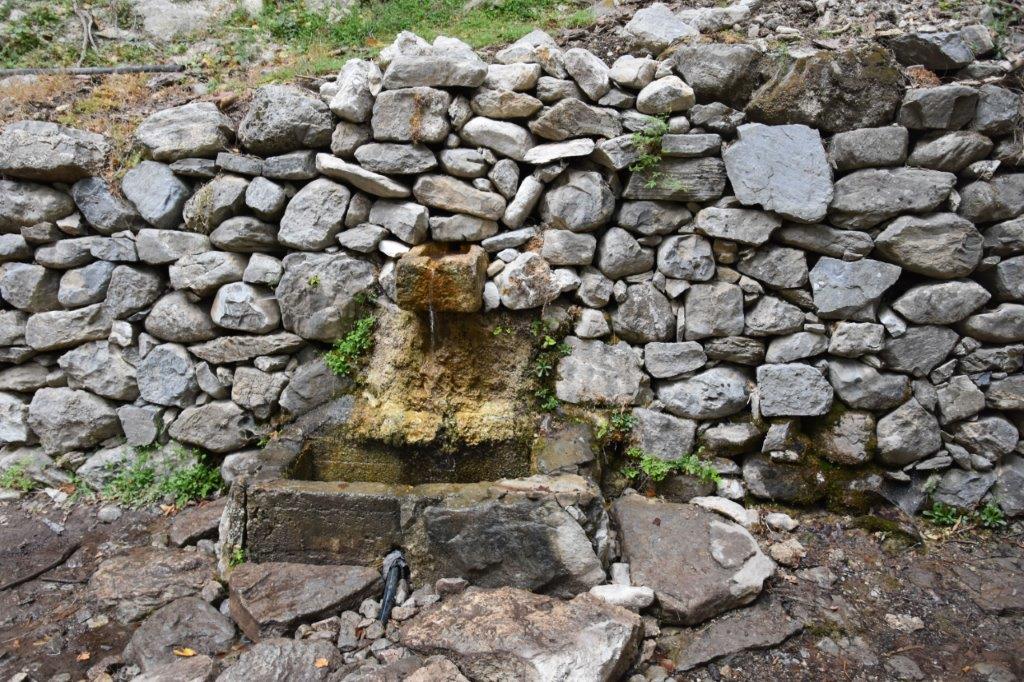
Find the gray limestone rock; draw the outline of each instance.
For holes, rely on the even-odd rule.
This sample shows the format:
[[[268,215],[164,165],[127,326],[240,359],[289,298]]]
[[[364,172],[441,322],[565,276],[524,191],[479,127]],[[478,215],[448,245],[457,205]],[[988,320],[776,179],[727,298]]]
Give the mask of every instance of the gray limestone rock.
[[[894,169],[868,169],[856,171],[836,181],[834,198],[829,208],[829,221],[840,228],[865,230],[904,213],[928,213],[937,210],[947,199],[956,181],[956,175],[939,171],[919,169],[898,168]]]
[[[357,300],[359,295],[371,287],[376,280],[373,264],[342,254],[316,254],[292,253],[284,258],[284,272],[276,291],[284,328],[306,339],[332,342],[346,333],[357,312]]]
[[[947,133],[937,133],[925,136],[917,142],[907,161],[907,165],[955,173],[959,172],[972,163],[986,158],[994,146],[990,139],[975,131],[955,131]]]
[[[907,160],[909,136],[907,128],[900,126],[886,126],[877,128],[865,128],[836,133],[831,139],[829,147],[829,159],[832,166],[838,171],[848,171],[876,167],[901,166]]]
[[[625,296],[612,314],[612,329],[618,337],[631,343],[648,343],[654,341],[667,341],[675,335],[676,323],[676,316],[667,298],[650,283],[632,285],[627,288]]]
[[[591,234],[577,234],[568,230],[556,229],[548,229],[543,232],[544,241],[541,251],[541,255],[549,264],[557,266],[580,266],[589,265],[593,260],[597,245],[597,239]]]
[[[225,284],[217,292],[212,304],[210,314],[214,323],[223,328],[258,334],[267,333],[279,327],[281,317],[276,298],[271,290],[241,282]]]
[[[617,280],[627,276],[647,271],[653,268],[655,259],[654,252],[641,246],[634,237],[621,228],[613,227],[604,232],[599,241],[597,251],[597,266],[605,276],[613,280]]]
[[[959,335],[953,330],[946,327],[932,326],[909,327],[907,332],[898,338],[887,338],[880,356],[887,368],[921,377],[927,376],[932,370],[944,361],[959,340]]]
[[[147,402],[159,405],[185,407],[192,405],[200,392],[192,359],[185,347],[177,344],[167,343],[155,347],[149,351],[138,365],[138,387],[142,396]]]
[[[939,450],[942,446],[938,422],[934,416],[922,408],[915,398],[908,401],[879,420],[877,424],[878,456],[883,464],[900,467],[921,459]]]
[[[545,110],[529,124],[530,130],[539,137],[555,141],[560,141],[575,137],[590,136],[613,138],[622,134],[622,126],[619,115],[615,110],[591,106],[574,97],[568,97],[559,101],[553,106]]]
[[[573,404],[626,405],[635,403],[640,398],[643,375],[637,355],[627,343],[621,342],[611,346],[599,340],[584,340],[568,336],[565,341],[571,349],[571,354],[560,359],[557,367],[556,394],[559,399]]]
[[[817,416],[825,414],[831,409],[833,398],[833,390],[830,384],[818,370],[808,365],[796,364],[770,364],[762,365],[757,368],[757,387],[761,414],[767,417],[784,416]]]
[[[248,216],[239,216],[226,220],[210,234],[210,240],[214,246],[225,251],[245,253],[253,253],[265,250],[275,251],[279,246],[277,235],[279,229],[277,225]]]
[[[208,234],[223,221],[239,213],[243,207],[248,183],[247,179],[231,175],[220,175],[198,188],[184,206],[183,215],[187,230],[204,234]]]
[[[798,331],[803,328],[804,318],[803,312],[796,306],[771,296],[763,296],[745,313],[745,325],[743,334],[750,336],[768,336],[790,334]]]
[[[0,174],[15,178],[45,182],[61,182],[72,183],[87,176],[100,175],[111,147],[106,139],[98,134],[44,121],[23,120],[9,123],[0,131]]]
[[[909,289],[892,303],[892,307],[909,321],[918,324],[947,325],[962,321],[987,302],[992,297],[985,288],[975,282],[968,280],[951,280],[951,281],[917,285]]]
[[[615,197],[610,187],[600,173],[580,170],[567,172],[544,194],[540,204],[541,216],[546,225],[576,232],[589,232],[601,227],[611,219],[615,209]]]
[[[249,443],[253,436],[254,426],[251,416],[232,401],[215,401],[199,406],[186,407],[169,427],[169,435],[176,440],[217,453],[226,453],[239,450]]]
[[[265,85],[255,91],[247,113],[240,123],[237,134],[239,142],[250,152],[262,155],[279,155],[302,149],[312,149],[325,147],[329,144],[334,124],[329,108],[319,97],[296,86],[288,85]]]
[[[451,102],[451,95],[444,91],[426,87],[411,87],[397,90],[385,90],[378,95],[374,104],[371,122],[374,139],[379,142],[394,142],[435,143],[442,142],[448,134],[450,129],[447,112]]]
[[[761,553],[756,541],[742,526],[725,520],[713,512],[692,505],[668,503],[629,494],[618,499],[611,510],[621,530],[624,561],[629,563],[632,583],[652,587],[656,593],[662,618],[674,623],[693,625],[753,600],[760,592],[764,581],[774,573],[775,564]]]
[[[706,370],[686,379],[660,382],[657,387],[657,396],[664,404],[667,411],[677,416],[700,420],[727,417],[746,408],[749,397],[749,380],[743,372],[733,367],[723,365]]]
[[[520,310],[540,307],[554,300],[561,293],[548,263],[536,253],[526,252],[520,254],[505,267],[494,280],[503,305],[512,310]]]
[[[965,186],[961,191],[961,203],[958,211],[961,216],[976,223],[996,222],[1014,219],[1024,214],[1024,172],[996,176],[991,181],[976,181]]]
[[[153,305],[164,291],[166,283],[162,275],[155,270],[124,265],[119,265],[112,270],[104,304],[108,316],[115,320],[125,319]]]
[[[817,131],[802,125],[766,126],[759,124],[746,124],[737,129],[738,140],[723,151],[722,155],[733,190],[741,202],[747,205],[756,204],[799,222],[816,222],[823,218],[833,197],[832,176],[820,135]]]
[[[530,131],[523,127],[511,122],[494,120],[483,117],[475,117],[465,124],[460,132],[460,136],[470,145],[488,148],[499,154],[517,161],[524,161],[526,155],[536,144]]]
[[[679,377],[699,369],[707,363],[707,356],[699,343],[691,341],[685,342],[652,342],[645,345],[644,350],[644,365],[649,374],[656,379],[670,379]]]
[[[62,278],[61,273],[33,263],[8,262],[0,266],[0,296],[13,307],[31,313],[35,313],[58,309],[62,305],[59,299],[60,282]]]
[[[563,63],[566,71],[576,82],[579,87],[591,100],[596,101],[602,98],[611,89],[610,69],[601,59],[588,50],[581,48],[573,48],[563,52]]]
[[[37,351],[44,351],[68,348],[90,341],[105,339],[110,334],[111,320],[106,313],[102,304],[95,304],[68,311],[59,310],[37,313],[29,317],[25,329],[25,344]]]
[[[214,251],[181,257],[169,269],[170,283],[172,288],[178,290],[188,290],[200,297],[212,295],[223,284],[241,281],[247,262],[247,257],[242,254]]]
[[[86,391],[67,388],[41,388],[34,393],[29,409],[29,424],[35,433],[39,435],[41,445],[47,452],[62,453],[78,449],[86,449],[96,446],[104,440],[120,434],[120,424],[114,407],[107,401]]]
[[[874,249],[874,243],[870,235],[862,232],[836,229],[826,225],[786,223],[772,235],[776,241],[789,246],[847,261],[857,260],[866,256]]]
[[[409,196],[409,190],[407,186],[378,173],[367,170],[356,164],[349,163],[335,156],[321,153],[316,156],[316,167],[319,172],[331,178],[342,180],[369,194],[384,198],[403,198]]]
[[[134,401],[140,394],[136,379],[136,369],[123,358],[121,350],[105,341],[97,341],[82,345],[64,354],[59,358],[58,363],[67,376],[69,389],[84,389],[105,398],[129,402]]]
[[[416,174],[428,172],[437,167],[437,159],[429,148],[421,144],[379,143],[367,143],[355,149],[355,158],[363,168],[377,173],[388,174]]]
[[[370,117],[375,98],[380,91],[383,77],[379,67],[373,61],[358,59],[349,59],[342,68],[335,83],[337,89],[329,104],[332,113],[345,120],[356,123],[364,122]]]
[[[666,277],[688,281],[706,281],[712,279],[715,273],[715,264],[710,241],[696,235],[680,235],[666,238],[659,246],[657,252],[657,270]]]
[[[809,278],[818,315],[828,319],[875,319],[874,309],[884,292],[899,280],[901,269],[897,266],[869,259],[850,262],[822,256],[810,272]]]
[[[905,66],[919,65],[934,71],[946,71],[960,68],[971,63],[976,58],[959,31],[931,32],[914,32],[906,33],[893,39],[889,44],[899,62]]]
[[[196,303],[183,291],[177,291],[168,294],[157,300],[144,323],[145,330],[153,336],[164,341],[179,343],[194,343],[207,341],[216,337],[218,333],[205,307]]]
[[[949,84],[932,87],[912,88],[905,93],[897,118],[899,124],[911,129],[929,129],[952,130],[962,128],[974,118],[978,99],[978,91],[974,88],[958,84]]]
[[[693,89],[699,102],[722,102],[732,107],[742,108],[746,104],[757,85],[759,76],[757,67],[762,57],[762,52],[752,45],[738,44],[712,43],[714,44],[680,45],[673,53],[673,67]]]
[[[739,272],[761,282],[770,287],[780,289],[790,289],[802,287],[809,280],[805,254],[802,250],[766,244],[742,255],[736,267]]]
[[[983,134],[991,136],[1006,135],[1012,132],[1021,121],[1020,95],[1009,89],[993,84],[984,84],[978,90],[979,95],[974,119],[971,124],[971,128]]]
[[[139,231],[136,240],[136,247],[139,258],[142,262],[154,265],[165,265],[173,263],[183,256],[193,255],[212,250],[212,246],[209,237],[205,235],[180,231],[172,229],[154,229],[148,228]]]
[[[656,56],[670,45],[682,38],[700,34],[698,29],[680,18],[670,9],[662,3],[654,3],[636,11],[624,28],[625,32],[630,35],[637,45],[644,48]]]
[[[685,337],[688,341],[711,337],[737,336],[743,333],[744,327],[743,295],[741,289],[736,285],[720,282],[694,284],[686,293],[684,313],[685,321]]]
[[[895,219],[875,240],[875,245],[881,255],[908,270],[940,279],[949,279],[967,276],[976,268],[983,255],[982,236],[972,223],[953,214],[941,213],[928,216],[905,216]]]
[[[774,231],[782,225],[782,220],[770,213],[749,209],[708,207],[698,212],[694,225],[697,232],[713,238],[729,240],[758,247],[768,241]]]
[[[276,239],[283,245],[291,248],[311,251],[320,250],[332,244],[343,225],[344,217],[351,193],[345,186],[324,178],[318,178],[303,187],[287,205]]]
[[[78,181],[71,187],[71,195],[84,219],[100,234],[109,235],[126,230],[137,231],[143,227],[144,223],[136,210],[125,200],[113,194],[109,185],[102,178],[90,177]]]
[[[497,193],[478,190],[462,180],[442,175],[425,175],[418,179],[413,188],[413,194],[418,202],[429,207],[457,213],[463,213],[490,220],[496,220],[502,217],[506,206],[505,199]]]
[[[140,123],[135,134],[136,139],[146,151],[149,157],[157,161],[171,162],[187,158],[213,157],[228,146],[234,137],[235,124],[211,102],[194,102],[188,104],[161,110],[152,114]]]
[[[143,219],[151,225],[160,229],[177,229],[182,219],[182,212],[187,200],[191,195],[191,191],[185,183],[178,179],[167,165],[150,161],[144,161],[137,166],[129,170],[122,180],[121,187],[125,196],[134,206]]]
[[[72,198],[66,193],[48,186],[35,183],[10,181],[0,179],[0,232],[18,234],[23,227],[28,227],[41,223],[54,222],[72,214],[75,208]]]
[[[677,76],[670,75],[658,79],[650,83],[641,90],[636,99],[636,109],[642,113],[650,115],[664,115],[687,110],[695,104],[695,96],[693,90]]]
[[[647,201],[623,201],[618,204],[615,220],[618,226],[641,236],[666,235],[676,231],[691,219],[692,215],[685,207],[673,202]]]
[[[828,362],[828,378],[835,391],[835,395],[845,404],[855,409],[881,410],[890,409],[904,402],[910,394],[910,382],[907,377],[897,374],[882,373],[866,364],[853,360],[835,359]]]

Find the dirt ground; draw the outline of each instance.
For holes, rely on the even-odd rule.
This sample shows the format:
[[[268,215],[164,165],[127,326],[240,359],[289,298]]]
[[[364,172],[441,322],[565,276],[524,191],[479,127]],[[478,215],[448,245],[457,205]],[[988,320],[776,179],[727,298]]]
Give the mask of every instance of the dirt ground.
[[[948,531],[919,522],[922,536],[917,544],[901,533],[862,530],[855,519],[823,511],[789,512],[802,523],[793,533],[775,533],[762,528],[757,534],[763,546],[795,536],[808,552],[797,568],[781,568],[761,598],[779,596],[789,612],[804,623],[803,631],[770,650],[742,652],[674,677],[681,680],[901,680],[892,667],[904,657],[913,661],[927,680],[1012,680],[1024,677],[1024,529],[1021,525],[996,533],[970,528]],[[39,493],[25,500],[0,503],[0,580],[6,583],[50,565],[74,546],[75,550],[64,563],[17,587],[0,591],[0,680],[27,671],[33,680],[47,680],[63,672],[79,680],[106,657],[120,653],[132,633],[90,604],[86,582],[101,560],[162,539],[170,519],[154,511],[126,511],[114,524],[100,523],[96,505],[81,503],[64,510]],[[655,652],[653,663],[659,663],[663,652]],[[661,663],[671,673],[672,663]]]

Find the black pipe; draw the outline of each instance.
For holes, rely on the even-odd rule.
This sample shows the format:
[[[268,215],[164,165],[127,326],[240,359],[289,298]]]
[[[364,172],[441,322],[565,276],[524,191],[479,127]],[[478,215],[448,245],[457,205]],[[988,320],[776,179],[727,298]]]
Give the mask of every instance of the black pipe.
[[[378,621],[386,626],[393,608],[397,591],[401,580],[408,577],[409,573],[408,565],[401,550],[395,549],[384,558],[382,569],[382,574],[385,584]]]

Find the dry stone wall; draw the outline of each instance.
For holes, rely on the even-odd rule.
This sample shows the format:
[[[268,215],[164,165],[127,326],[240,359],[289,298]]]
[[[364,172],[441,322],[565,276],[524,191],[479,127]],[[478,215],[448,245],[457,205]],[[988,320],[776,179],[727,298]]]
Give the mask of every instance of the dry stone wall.
[[[377,288],[395,301],[396,260],[425,242],[474,243],[487,254],[481,309],[557,309],[572,317],[571,353],[559,363],[556,395],[563,403],[633,409],[636,445],[668,458],[696,449],[735,460],[718,492],[800,502],[821,499],[824,483],[811,470],[812,459],[877,471],[875,483],[912,508],[926,495],[963,508],[994,498],[1010,516],[1024,513],[1024,418],[1024,164],[1021,153],[1021,95],[988,79],[990,45],[973,26],[958,34],[904,38],[892,46],[812,54],[781,64],[750,45],[678,44],[655,57],[626,55],[609,64],[585,49],[562,49],[538,30],[498,53],[490,65],[458,40],[403,34],[374,61],[352,60],[317,93],[290,84],[261,87],[238,123],[205,101],[154,113],[136,131],[145,158],[115,187],[98,176],[109,150],[100,136],[44,122],[9,123],[0,134],[0,444],[0,468],[28,460],[40,475],[60,477],[51,457],[95,485],[135,447],[177,440],[224,456],[228,479],[259,464],[258,436],[323,402],[343,386],[324,366],[319,353],[350,328],[364,294]],[[938,72],[933,85],[906,88],[900,62]]]

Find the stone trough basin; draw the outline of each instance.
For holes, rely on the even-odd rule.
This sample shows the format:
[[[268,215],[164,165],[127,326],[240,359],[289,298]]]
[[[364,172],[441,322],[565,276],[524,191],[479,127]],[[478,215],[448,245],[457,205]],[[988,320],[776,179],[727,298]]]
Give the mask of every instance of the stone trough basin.
[[[416,584],[447,576],[461,576],[482,587],[512,586],[561,596],[578,594],[603,581],[609,522],[600,491],[591,479],[578,474],[577,464],[592,465],[591,441],[562,434],[534,441],[539,419],[533,411],[532,342],[528,316],[517,313],[440,315],[431,323],[422,313],[392,309],[379,311],[375,348],[360,383],[297,419],[259,454],[259,467],[233,485],[221,530],[222,570],[241,548],[248,561],[378,566],[384,555],[396,547],[404,550]],[[458,259],[470,255],[466,249],[455,254]]]

